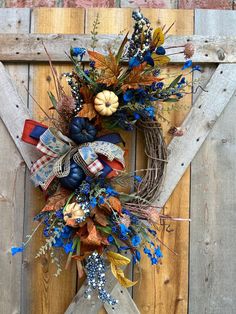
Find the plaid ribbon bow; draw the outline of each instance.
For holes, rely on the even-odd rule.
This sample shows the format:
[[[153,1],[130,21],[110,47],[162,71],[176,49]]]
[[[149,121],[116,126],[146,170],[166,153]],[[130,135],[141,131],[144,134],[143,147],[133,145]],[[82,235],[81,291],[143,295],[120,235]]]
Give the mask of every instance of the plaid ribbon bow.
[[[45,190],[46,190],[55,177],[65,177],[69,175],[70,171],[70,160],[73,156],[74,161],[83,169],[85,173],[89,176],[99,175],[104,167],[102,163],[98,160],[98,156],[93,148],[89,146],[89,144],[86,145],[76,146],[74,142],[60,132],[53,128],[49,128],[41,135],[39,141],[37,145],[37,149],[44,154],[41,158],[36,161],[31,168],[31,178],[35,185],[36,186],[41,186]]]

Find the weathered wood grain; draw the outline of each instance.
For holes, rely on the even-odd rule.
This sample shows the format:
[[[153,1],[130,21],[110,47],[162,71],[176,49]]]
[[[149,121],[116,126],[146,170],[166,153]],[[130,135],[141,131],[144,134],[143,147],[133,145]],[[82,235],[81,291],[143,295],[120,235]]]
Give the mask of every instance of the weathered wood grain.
[[[30,113],[22,99],[19,95],[13,82],[6,69],[2,63],[0,63],[0,91],[1,89],[0,98],[0,103],[1,107],[0,112],[0,116],[12,138],[13,142],[15,143],[27,166],[29,168],[31,167],[33,162],[37,159],[39,155],[33,146],[25,143],[21,139],[21,137],[25,120],[30,118]]]
[[[68,62],[69,59],[65,52],[69,53],[69,47],[86,47],[88,50],[91,45],[91,35],[67,34],[37,34],[0,34],[0,61],[28,62],[47,62],[48,58],[45,52],[43,45],[44,44],[48,51],[52,60],[60,62]],[[186,62],[183,53],[175,54],[177,52],[181,52],[184,50],[183,46],[187,43],[192,43],[195,48],[195,53],[191,59],[195,63],[223,63],[236,62],[236,36],[210,36],[200,35],[176,36],[169,36],[166,40],[165,47],[175,47],[167,50],[167,55],[170,55],[171,59],[171,63],[181,63]],[[106,55],[106,49],[107,44],[113,41],[117,38],[117,35],[110,35],[105,33],[98,35],[98,44],[96,50]],[[120,40],[117,40],[117,48],[123,37],[121,35]],[[83,59],[84,61],[88,61],[88,55],[86,54]],[[236,22],[236,16],[233,17],[232,23]]]
[[[201,93],[195,102],[190,112],[181,127],[186,131],[182,137],[176,137],[173,139],[168,147],[168,154],[169,154],[166,174],[163,184],[163,188],[158,198],[155,203],[159,206],[164,206],[174,188],[206,138],[213,126],[234,94],[236,87],[236,65],[232,64],[223,64],[218,66],[210,81],[206,86],[206,92]]]
[[[109,279],[106,285],[106,289],[111,292],[112,296],[118,299],[119,303],[114,307],[105,305],[106,311],[104,310],[101,311],[100,309],[102,305],[101,301],[98,301],[96,291],[94,294],[94,298],[89,300],[84,298],[84,293],[87,285],[83,285],[80,289],[65,312],[65,314],[76,314],[87,313],[91,314],[104,313],[112,313],[123,314],[138,314],[139,312],[130,295],[127,289],[125,289],[118,284],[116,279],[112,274],[110,270],[108,270],[106,275]]]
[[[235,240],[236,242],[235,230],[236,208],[235,186],[236,168],[235,164],[236,140],[235,136],[236,132],[235,121],[236,111],[234,94],[222,115],[218,120],[216,125],[202,146],[192,163],[191,192],[191,211],[190,238],[190,259],[189,312],[193,314],[202,313],[212,313],[216,314],[236,312],[236,287],[235,282],[236,266],[235,261],[236,257]],[[235,23],[230,23],[235,17],[235,12],[210,11],[196,10],[195,29],[196,34],[204,34],[212,36],[225,35],[234,35],[236,30]],[[215,68],[206,66],[202,75],[194,78],[201,79],[203,87],[211,76]]]
[[[23,238],[24,195],[25,165],[20,154],[17,149],[4,123],[0,120],[0,187],[0,213],[2,220],[0,231],[0,313],[10,314],[15,313],[21,313],[21,297],[23,292],[21,283],[22,279],[22,254],[12,256],[10,252],[11,247],[21,244]],[[0,33],[21,32],[27,32],[29,29],[30,13],[29,9],[20,10],[14,9],[0,9]],[[18,66],[7,64],[6,66],[17,86],[17,90],[23,98],[25,103],[27,99],[22,81],[27,84],[28,74],[28,65],[22,65]],[[11,107],[11,95],[8,95],[5,99],[1,98],[0,108],[6,108],[9,104]],[[14,125],[16,109],[10,118],[12,123]]]

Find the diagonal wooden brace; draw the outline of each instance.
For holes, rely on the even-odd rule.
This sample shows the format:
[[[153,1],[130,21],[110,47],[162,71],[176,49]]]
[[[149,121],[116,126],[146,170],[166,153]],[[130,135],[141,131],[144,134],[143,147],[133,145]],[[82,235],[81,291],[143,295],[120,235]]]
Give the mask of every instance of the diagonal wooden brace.
[[[207,92],[202,92],[197,99],[182,126],[186,131],[182,137],[175,137],[168,146],[168,163],[162,191],[155,203],[158,206],[163,207],[181,178],[213,127],[215,123],[234,94],[236,89],[236,64],[220,64],[206,87]],[[4,66],[0,62],[0,116],[7,128],[11,136],[28,167],[38,158],[35,148],[27,144],[23,143],[20,139],[25,119],[30,118],[30,114],[17,92]],[[109,273],[107,285],[109,291],[120,300],[119,304],[115,307],[115,313],[129,314],[140,313],[126,288],[121,288],[111,274]],[[65,313],[67,314],[84,313],[97,313],[101,305],[99,299],[88,300],[83,298],[83,293],[85,289],[86,282],[74,298],[72,302]],[[109,305],[104,305],[108,313],[114,313],[114,311]]]

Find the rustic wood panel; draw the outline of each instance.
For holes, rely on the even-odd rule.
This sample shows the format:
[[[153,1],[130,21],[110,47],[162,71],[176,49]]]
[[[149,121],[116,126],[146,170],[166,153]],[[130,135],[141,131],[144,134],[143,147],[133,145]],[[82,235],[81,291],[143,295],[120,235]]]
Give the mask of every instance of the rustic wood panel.
[[[192,221],[190,225],[190,287],[189,312],[193,314],[202,313],[212,313],[216,314],[227,313],[231,314],[236,312],[236,289],[235,280],[236,266],[235,261],[236,257],[235,240],[235,221],[236,217],[235,210],[236,204],[235,199],[235,180],[236,172],[235,161],[236,141],[235,136],[236,132],[235,123],[236,108],[235,107],[235,93],[225,110],[217,122],[212,131],[192,163],[191,194],[191,215]],[[230,35],[235,34],[234,12],[210,11],[196,10],[195,30],[196,34],[204,34],[212,36],[223,35]],[[202,85],[211,77],[214,68],[205,67],[203,75],[199,79],[204,78]]]
[[[0,172],[1,170],[0,183],[1,188],[0,197],[0,212],[2,219],[3,217],[0,232],[0,289],[1,293],[0,298],[0,312],[6,314],[17,313],[21,313],[21,297],[22,255],[11,257],[10,248],[19,244],[23,239],[24,194],[25,166],[20,154],[17,149],[1,119],[0,121]],[[22,10],[12,9],[0,9],[0,32],[29,32],[30,11],[27,9]],[[7,68],[16,83],[18,91],[26,102],[27,98],[23,86],[28,81],[28,69],[27,65],[21,66],[7,65]],[[2,104],[1,102],[1,107],[8,105],[4,102],[10,100],[8,96]],[[11,122],[15,121],[14,112],[12,112]]]
[[[181,223],[171,224],[171,227],[174,231],[170,233],[163,229],[159,234],[160,239],[169,247],[178,253],[178,257],[162,247],[164,256],[163,261],[163,265],[155,267],[150,265],[150,260],[143,254],[140,265],[141,271],[141,280],[140,284],[134,287],[134,299],[141,313],[171,313],[179,313],[183,314],[187,312],[188,286],[188,277],[187,273],[188,265],[188,223]],[[188,12],[173,10],[167,10],[145,12],[151,19],[153,24],[158,16],[158,24],[162,24],[170,25],[175,21],[175,25],[171,31],[171,34],[176,35],[180,34],[185,35],[191,35],[193,31],[193,11]],[[166,205],[165,213],[177,217],[183,217],[188,218],[189,210],[189,172],[188,170],[178,185],[173,195]],[[187,113],[189,109],[182,109],[178,112],[173,112],[165,117],[174,125],[180,125]],[[143,145],[139,144],[137,148],[137,159],[136,164],[137,168],[144,168],[145,166],[143,155]],[[180,67],[168,67],[166,71],[166,76],[176,75],[180,71]],[[191,97],[186,97],[182,103],[183,107],[190,107],[191,103]],[[168,142],[170,139],[167,135],[167,130],[170,126],[164,124],[164,133]],[[140,270],[135,267],[135,275],[138,279]],[[139,137],[138,143],[141,143],[141,138]],[[166,199],[162,205],[168,200]]]
[[[30,247],[25,258],[24,281],[24,288],[27,296],[24,300],[22,313],[34,313],[36,308],[38,314],[59,314],[64,312],[70,303],[76,291],[77,277],[75,263],[66,271],[65,269],[58,278],[53,276],[56,270],[55,266],[51,264],[49,256],[46,255],[36,261],[34,257],[42,244],[43,238],[41,234],[41,230],[39,230]],[[32,24],[31,26],[32,32],[51,33],[55,32],[62,33],[84,33],[84,9],[35,9],[32,14]],[[43,108],[47,111],[50,106],[50,102],[47,95],[47,90],[53,90],[53,84],[50,70],[48,65],[31,66],[30,74],[32,78],[30,89],[33,95]],[[27,234],[36,224],[32,222],[33,216],[39,212],[43,205],[44,201],[44,196],[40,190],[35,190],[32,186],[28,177],[27,180],[26,196],[27,208],[25,224]],[[34,118],[41,120],[44,115],[35,104],[31,100],[30,105]],[[58,72],[69,71],[72,66],[66,65],[56,67]],[[62,259],[62,265],[65,265],[65,256]]]
[[[0,61],[28,62],[47,62],[48,58],[43,47],[43,42],[46,47],[53,61],[68,62],[69,59],[65,52],[65,47],[90,47],[91,43],[91,34],[83,35],[76,33],[72,35],[56,34],[0,34]],[[185,59],[183,54],[174,54],[177,52],[182,52],[186,43],[192,43],[195,49],[195,53],[192,58],[193,63],[221,63],[236,62],[236,37],[217,36],[195,35],[184,36],[179,33],[181,35],[169,36],[168,37],[164,46],[178,47],[181,46],[183,47],[168,49],[168,53],[171,57],[171,63],[184,63]],[[105,48],[108,43],[114,42],[114,39],[117,39],[117,35],[106,34],[104,30],[104,34],[98,36],[98,44],[96,50],[104,54],[106,54]],[[117,46],[122,41],[123,37],[122,35],[117,41]],[[88,55],[86,54],[83,59],[84,61],[88,61]],[[231,21],[235,21],[236,17]],[[211,27],[215,27],[214,23]]]

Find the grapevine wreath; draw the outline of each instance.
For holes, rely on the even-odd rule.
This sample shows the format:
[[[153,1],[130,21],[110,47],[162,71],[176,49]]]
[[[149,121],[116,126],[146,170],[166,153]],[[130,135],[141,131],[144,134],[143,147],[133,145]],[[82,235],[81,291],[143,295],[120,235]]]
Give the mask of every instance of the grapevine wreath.
[[[131,38],[126,34],[118,50],[114,50],[112,44],[108,45],[106,55],[95,51],[97,20],[92,31],[92,50],[76,47],[70,49],[68,56],[73,64],[73,71],[59,76],[49,59],[56,90],[56,94],[49,92],[52,108],[57,114],[49,117],[48,125],[32,120],[25,120],[22,140],[36,147],[43,155],[31,166],[31,180],[44,191],[47,199],[46,205],[34,219],[38,224],[32,235],[21,246],[12,248],[12,255],[23,251],[34,233],[42,225],[45,242],[39,250],[37,257],[48,252],[57,267],[56,276],[62,269],[58,252],[62,251],[68,255],[66,268],[73,259],[77,262],[79,276],[87,275],[87,288],[84,296],[89,298],[96,289],[99,299],[114,306],[117,302],[105,289],[107,263],[110,264],[112,273],[121,285],[129,287],[136,283],[125,277],[122,267],[131,261],[123,253],[129,251],[135,264],[139,262],[142,250],[150,260],[151,264],[156,265],[162,256],[157,230],[160,220],[170,218],[159,213],[153,203],[159,193],[165,169],[167,156],[165,143],[163,138],[160,117],[165,104],[176,102],[183,97],[189,84],[186,79],[186,75],[180,74],[169,82],[162,73],[163,66],[169,62],[168,47],[164,47],[164,39],[169,29],[159,27],[153,30],[148,19],[143,16],[141,12],[135,11],[132,16],[135,22]],[[142,130],[145,142],[145,153],[147,157],[147,169],[129,174],[125,169],[125,144],[119,132],[120,129],[130,132]],[[174,47],[188,59],[194,54],[191,42],[181,47]],[[61,81],[64,77],[72,90],[70,96],[65,93]],[[187,60],[181,70],[191,68],[188,73],[199,68],[192,66],[192,60]],[[85,64],[83,60],[85,53],[89,56],[89,64]],[[171,128],[175,135],[181,135],[179,129]],[[127,194],[118,186],[131,188]]]

